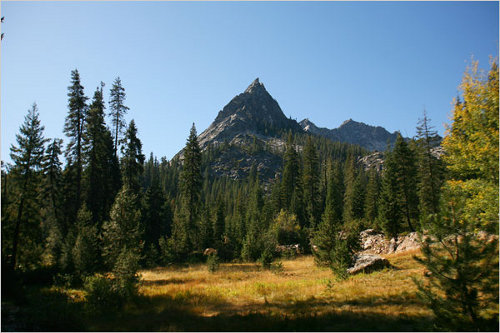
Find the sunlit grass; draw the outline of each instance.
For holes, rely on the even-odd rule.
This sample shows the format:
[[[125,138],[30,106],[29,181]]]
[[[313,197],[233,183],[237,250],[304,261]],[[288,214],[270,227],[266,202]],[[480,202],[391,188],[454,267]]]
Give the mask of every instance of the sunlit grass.
[[[424,269],[411,257],[419,252],[386,255],[392,266],[381,271],[353,276],[344,281],[337,281],[329,269],[316,266],[311,255],[282,261],[282,270],[263,270],[259,265],[250,263],[222,263],[218,271],[210,273],[204,264],[181,267],[159,268],[141,271],[141,280],[138,297],[133,298],[117,311],[90,312],[86,310],[86,292],[80,289],[68,289],[61,287],[32,288],[25,309],[21,309],[26,326],[43,330],[136,331],[428,331],[432,329],[432,314],[418,299],[412,277],[421,277]]]
[[[140,288],[140,294],[154,301],[160,312],[162,297],[168,303],[174,302],[178,307],[186,309],[200,317],[209,317],[227,315],[237,315],[242,316],[260,314],[293,319],[308,317],[349,314],[354,316],[377,315],[409,320],[413,318],[430,318],[431,314],[420,302],[416,295],[416,289],[411,276],[422,276],[423,269],[411,258],[416,252],[386,255],[393,267],[369,274],[361,274],[351,277],[345,281],[337,281],[329,269],[315,266],[312,256],[306,256],[291,260],[283,260],[283,270],[277,273],[262,269],[256,264],[222,264],[217,272],[209,273],[206,266],[201,264],[184,268],[160,268],[141,272],[143,282]]]

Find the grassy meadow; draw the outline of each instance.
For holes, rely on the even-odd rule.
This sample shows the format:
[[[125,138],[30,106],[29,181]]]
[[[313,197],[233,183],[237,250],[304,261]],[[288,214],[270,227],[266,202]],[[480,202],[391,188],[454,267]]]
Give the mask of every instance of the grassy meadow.
[[[158,268],[139,272],[142,278],[137,299],[127,305],[118,313],[103,313],[91,315],[84,311],[85,293],[80,290],[53,287],[37,289],[31,298],[39,301],[11,311],[2,311],[2,320],[13,320],[7,316],[23,315],[31,326],[17,328],[23,329],[126,331],[295,331],[423,331],[432,329],[432,313],[422,305],[416,295],[416,289],[411,277],[422,277],[423,269],[411,258],[416,252],[386,255],[393,267],[369,274],[360,274],[343,281],[335,280],[330,269],[316,267],[313,257],[305,256],[283,261],[280,269],[264,270],[257,264],[247,263],[233,263],[221,264],[218,271],[209,274],[206,265],[200,264],[183,267]]]

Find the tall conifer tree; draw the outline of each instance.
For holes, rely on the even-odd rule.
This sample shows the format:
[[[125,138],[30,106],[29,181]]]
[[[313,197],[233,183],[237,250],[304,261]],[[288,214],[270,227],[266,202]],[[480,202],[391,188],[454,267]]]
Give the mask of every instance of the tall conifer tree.
[[[126,98],[125,89],[122,87],[121,80],[118,76],[114,82],[110,91],[110,99],[109,103],[110,109],[109,115],[111,118],[113,132],[114,144],[114,153],[117,158],[118,150],[120,143],[120,138],[126,125],[124,118],[125,115],[129,109],[128,107],[123,104]]]
[[[68,87],[68,114],[65,121],[64,132],[70,139],[66,151],[66,157],[68,161],[67,172],[68,174],[66,178],[68,180],[67,187],[67,201],[66,206],[68,210],[68,214],[67,219],[74,220],[81,204],[81,191],[83,167],[83,141],[87,108],[86,102],[88,98],[84,94],[84,87],[81,85],[79,72],[76,69],[71,72],[71,86]]]
[[[309,136],[306,144],[304,148],[303,159],[303,174],[304,196],[308,226],[313,227],[319,222],[321,211],[321,199],[319,190],[320,182],[320,175],[318,154],[310,136]]]
[[[193,122],[184,151],[184,155],[182,172],[180,177],[180,181],[182,208],[181,211],[182,217],[178,222],[182,224],[178,226],[179,231],[182,235],[182,238],[186,243],[184,247],[191,250],[195,244],[196,236],[196,225],[199,217],[201,206],[202,175],[201,170],[201,150],[198,143],[196,128]]]
[[[430,120],[427,116],[425,109],[424,111],[423,118],[420,119],[417,128],[417,132],[416,141],[418,149],[418,174],[419,178],[418,189],[418,193],[420,208],[420,212],[424,219],[428,218],[430,214],[435,214],[439,213],[439,205],[440,191],[443,181],[444,166],[442,161],[432,155],[432,149],[438,147],[440,143],[440,139],[436,132],[430,124]]]
[[[101,88],[95,91],[93,100],[90,106],[86,121],[86,130],[84,136],[84,147],[86,166],[84,181],[86,193],[85,199],[94,224],[101,223],[109,218],[109,212],[118,189],[119,174],[118,163],[113,151],[113,144],[111,134],[105,124],[104,115],[104,102]]]
[[[17,146],[12,145],[10,155],[14,165],[11,171],[14,176],[18,191],[17,211],[15,219],[15,225],[13,233],[11,260],[11,268],[15,268],[18,262],[18,249],[20,238],[26,234],[26,242],[21,243],[26,244],[40,242],[40,204],[38,199],[39,193],[39,183],[41,179],[40,172],[43,164],[44,156],[44,146],[47,141],[43,136],[44,127],[40,123],[37,105],[33,104],[32,108],[28,110],[28,113],[25,117],[24,122],[20,128],[20,133],[16,135]]]
[[[122,147],[122,158],[121,162],[123,182],[134,194],[139,195],[140,191],[141,177],[143,172],[145,156],[142,153],[142,144],[137,135],[137,129],[134,120],[132,119],[126,132],[125,139],[125,146]]]

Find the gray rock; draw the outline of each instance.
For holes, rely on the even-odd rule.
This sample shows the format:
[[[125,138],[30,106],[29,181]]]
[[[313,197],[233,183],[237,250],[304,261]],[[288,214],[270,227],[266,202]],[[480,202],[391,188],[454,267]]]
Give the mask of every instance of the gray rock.
[[[388,260],[378,255],[368,254],[359,254],[355,256],[355,262],[354,266],[348,269],[348,273],[352,275],[363,272],[365,273],[369,273],[374,271],[383,269],[391,266]]]

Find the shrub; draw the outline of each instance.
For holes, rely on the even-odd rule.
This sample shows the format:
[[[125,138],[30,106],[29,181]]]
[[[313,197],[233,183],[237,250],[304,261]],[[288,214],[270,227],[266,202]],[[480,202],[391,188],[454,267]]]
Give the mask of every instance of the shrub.
[[[213,253],[209,255],[207,259],[207,265],[208,271],[212,273],[216,272],[219,268],[220,262],[218,255],[215,253]]]
[[[87,292],[86,301],[87,301],[86,306],[90,312],[107,312],[119,309],[124,301],[122,296],[117,292],[114,281],[99,274],[85,278],[84,288]]]
[[[272,251],[267,247],[266,247],[262,253],[260,258],[259,259],[260,264],[261,264],[264,269],[270,269],[274,258]]]

